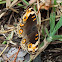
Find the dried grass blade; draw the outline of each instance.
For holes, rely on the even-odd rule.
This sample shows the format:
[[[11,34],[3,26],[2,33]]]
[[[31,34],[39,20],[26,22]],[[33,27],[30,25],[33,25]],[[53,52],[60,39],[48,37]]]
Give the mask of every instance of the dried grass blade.
[[[9,7],[11,3],[11,0],[6,0],[6,7]]]
[[[9,8],[14,6],[15,4],[18,0],[14,0],[9,7]]]

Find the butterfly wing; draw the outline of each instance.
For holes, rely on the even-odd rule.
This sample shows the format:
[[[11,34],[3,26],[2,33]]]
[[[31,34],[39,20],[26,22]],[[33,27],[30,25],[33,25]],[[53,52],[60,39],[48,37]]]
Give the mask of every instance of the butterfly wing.
[[[20,22],[20,27],[21,27],[19,32],[21,33],[22,41],[21,40],[21,45],[22,49],[27,50],[33,52],[37,51],[38,47],[38,42],[39,44],[38,37],[38,32],[36,24],[37,26],[37,20],[36,15],[33,9],[32,8],[28,8],[30,9],[27,9],[25,14],[23,15],[23,19],[21,23]],[[23,26],[22,27],[22,25],[23,25]]]

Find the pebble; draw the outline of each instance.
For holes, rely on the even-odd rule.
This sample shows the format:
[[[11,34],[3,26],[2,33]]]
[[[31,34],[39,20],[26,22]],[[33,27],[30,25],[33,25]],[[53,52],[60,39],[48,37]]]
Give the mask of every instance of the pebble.
[[[18,52],[18,57],[23,57],[28,53],[26,51],[20,50],[19,54]]]
[[[16,62],[19,61],[23,61],[24,60],[24,56],[28,53],[27,52],[20,49],[20,50],[17,57]],[[18,49],[14,47],[12,47],[8,52],[6,55],[8,58],[18,51]],[[15,57],[15,55],[12,59],[11,57],[11,61],[13,61]]]

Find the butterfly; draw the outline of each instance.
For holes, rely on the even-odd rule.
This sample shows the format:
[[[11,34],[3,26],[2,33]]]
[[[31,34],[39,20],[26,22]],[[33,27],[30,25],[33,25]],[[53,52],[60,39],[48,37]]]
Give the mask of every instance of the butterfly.
[[[29,7],[30,8],[27,8],[23,16],[22,15],[22,20],[20,21],[19,28],[21,29],[18,29],[18,33],[21,38],[22,36],[22,39],[20,43],[22,49],[27,51],[30,52],[34,53],[35,52],[38,50],[38,45],[39,43],[38,38],[39,38],[37,24],[37,20],[35,12],[33,8]]]

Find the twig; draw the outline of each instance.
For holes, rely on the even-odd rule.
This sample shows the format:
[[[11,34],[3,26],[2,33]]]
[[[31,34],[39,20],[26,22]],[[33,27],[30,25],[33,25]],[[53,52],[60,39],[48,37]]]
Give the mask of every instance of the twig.
[[[41,9],[45,9],[44,6],[45,8],[45,3],[41,4],[37,13],[37,16],[40,10]],[[50,7],[58,7],[58,5],[50,5]]]
[[[18,2],[13,5],[16,5],[22,1],[20,0],[21,1],[16,1]]]
[[[38,26],[39,24],[38,31],[39,37],[38,41],[40,42],[40,38],[41,32],[41,17],[40,10],[38,14],[39,21],[37,21]],[[39,1],[39,0],[37,0],[37,7],[39,11],[39,6],[40,8],[39,4],[40,6]]]
[[[4,15],[5,15],[6,12],[2,12],[4,13],[0,14],[0,18]]]
[[[40,11],[40,9],[45,9],[45,5],[42,4],[42,5],[40,5],[41,6],[41,8],[40,7],[38,12]],[[58,7],[58,5],[50,5],[50,7]],[[42,6],[42,5],[44,5]],[[47,9],[46,9],[47,10]]]
[[[6,60],[8,59],[3,53],[2,56],[5,61]],[[1,54],[1,50],[0,52]]]
[[[9,18],[8,23],[9,26],[10,22],[10,21],[13,15],[12,16],[13,13],[13,11]]]
[[[9,8],[13,7],[18,0],[14,0],[9,7]],[[7,12],[2,12],[4,13],[0,14],[0,19],[5,13]],[[7,9],[8,11],[8,8]]]
[[[15,30],[13,29],[9,29],[11,30],[7,30],[1,31],[0,29],[0,34],[2,34]]]
[[[55,53],[62,51],[62,50],[56,50],[52,49],[54,50],[48,50],[48,52],[57,52]]]
[[[15,58],[13,62],[16,62],[16,59],[21,47],[19,45],[19,48]]]
[[[55,42],[51,42],[51,44],[58,44],[62,43],[62,41],[53,41]]]
[[[37,6],[39,13],[38,14],[39,20],[38,24],[41,25],[41,15],[39,9],[40,7],[39,0],[37,0]]]
[[[46,19],[40,21],[42,22],[50,20],[50,18],[48,18]],[[54,17],[57,18],[61,17],[61,15],[60,15],[58,16]]]
[[[40,21],[37,21],[38,26],[39,24],[38,30],[39,36],[39,40],[38,40],[40,43],[40,33],[41,21],[41,17],[40,10],[38,14],[39,20]],[[39,6],[40,8],[39,4],[39,0],[37,0],[37,6],[39,11]]]
[[[9,42],[4,49],[0,54],[0,57],[9,45]]]
[[[12,8],[8,8],[11,10],[17,13],[19,13],[16,9]]]
[[[37,14],[37,16],[39,12],[41,8],[41,7],[45,5],[45,3],[41,5],[40,6],[38,10]]]
[[[5,47],[7,45],[5,44],[0,44],[0,47]],[[19,46],[13,45],[12,44],[8,47],[17,47]]]
[[[14,0],[9,7],[10,8],[16,5],[14,4],[19,0]]]

